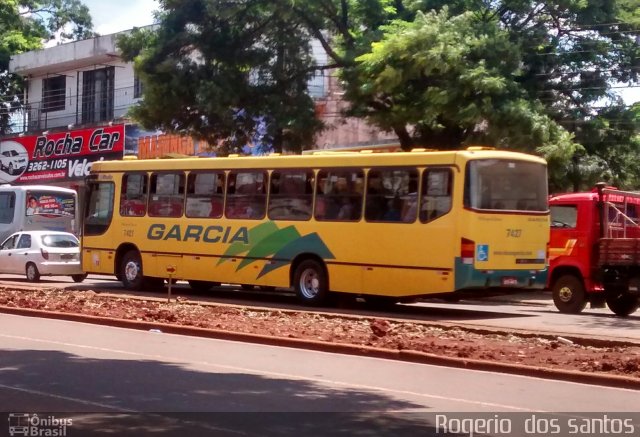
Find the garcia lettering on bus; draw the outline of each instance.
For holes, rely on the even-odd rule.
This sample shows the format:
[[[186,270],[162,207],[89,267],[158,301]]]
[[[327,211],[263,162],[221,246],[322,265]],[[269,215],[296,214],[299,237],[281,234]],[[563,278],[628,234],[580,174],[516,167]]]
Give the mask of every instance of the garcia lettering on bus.
[[[227,227],[215,225],[207,226],[193,225],[189,225],[183,230],[179,224],[168,227],[163,224],[151,224],[147,233],[147,238],[151,240],[164,240],[187,241],[191,240],[195,242],[218,243],[218,242],[227,243],[237,243],[249,244],[248,229],[245,227],[241,227],[234,231],[232,227],[228,226]]]

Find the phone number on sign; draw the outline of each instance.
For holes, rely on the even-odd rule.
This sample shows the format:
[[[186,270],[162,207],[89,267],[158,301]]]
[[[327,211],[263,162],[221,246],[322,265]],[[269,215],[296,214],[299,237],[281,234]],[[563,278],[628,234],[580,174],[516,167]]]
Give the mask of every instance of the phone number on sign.
[[[52,169],[63,169],[67,168],[67,159],[57,159],[59,160],[45,161],[34,161],[30,162],[27,171],[30,172],[43,171]]]

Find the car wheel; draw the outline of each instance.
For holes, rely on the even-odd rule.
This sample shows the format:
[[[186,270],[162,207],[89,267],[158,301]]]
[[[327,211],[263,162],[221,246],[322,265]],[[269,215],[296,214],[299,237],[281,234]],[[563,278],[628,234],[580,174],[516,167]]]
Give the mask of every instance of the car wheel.
[[[563,275],[553,284],[552,289],[553,300],[556,307],[561,313],[578,314],[586,307],[587,302],[584,287],[582,281],[574,275]]]
[[[86,279],[88,275],[86,274],[77,274],[75,275],[71,275],[72,280],[77,283],[81,283],[82,282]]]
[[[30,282],[38,282],[40,279],[40,274],[37,267],[34,263],[27,263],[25,271],[27,280]]]
[[[294,274],[294,288],[297,296],[300,301],[306,304],[313,305],[320,305],[326,302],[329,296],[328,279],[327,275],[323,266],[320,262],[312,259],[308,259],[301,262],[297,267]]]
[[[142,260],[137,250],[129,250],[123,257],[120,266],[119,274],[122,278],[122,282],[124,287],[129,290],[138,291],[142,290],[144,283]]]

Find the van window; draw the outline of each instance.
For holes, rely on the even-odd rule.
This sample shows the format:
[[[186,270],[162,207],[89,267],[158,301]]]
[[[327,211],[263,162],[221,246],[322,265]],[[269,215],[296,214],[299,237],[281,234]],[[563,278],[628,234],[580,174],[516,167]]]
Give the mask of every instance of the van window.
[[[14,215],[15,209],[15,193],[0,193],[0,224],[9,224],[13,222]]]

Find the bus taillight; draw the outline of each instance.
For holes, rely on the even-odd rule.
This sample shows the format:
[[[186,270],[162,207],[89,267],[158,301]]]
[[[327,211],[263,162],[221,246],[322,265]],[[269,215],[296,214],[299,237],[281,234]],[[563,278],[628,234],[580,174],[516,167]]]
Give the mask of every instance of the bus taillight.
[[[475,242],[471,240],[465,238],[461,238],[461,250],[460,254],[463,264],[473,264],[473,261],[475,253]]]

